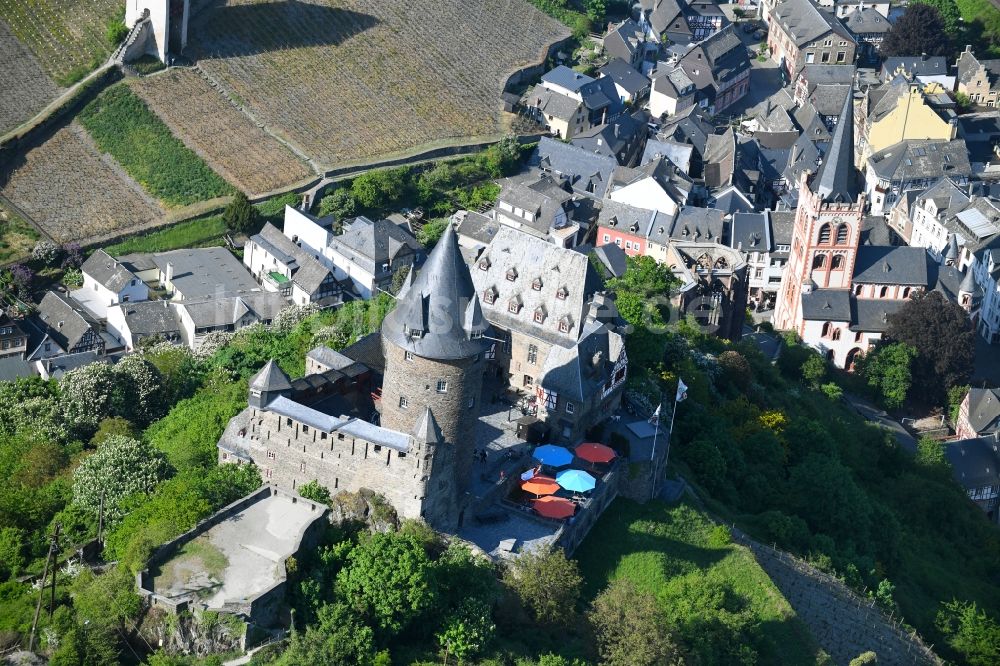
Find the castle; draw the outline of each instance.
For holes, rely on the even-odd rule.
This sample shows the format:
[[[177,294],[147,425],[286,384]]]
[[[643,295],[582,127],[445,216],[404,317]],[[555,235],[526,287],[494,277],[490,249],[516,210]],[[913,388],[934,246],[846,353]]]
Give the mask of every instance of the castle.
[[[463,262],[453,230],[449,227],[418,276],[409,275],[394,310],[384,320],[380,336],[384,361],[384,380],[379,398],[373,367],[322,346],[309,353],[306,377],[292,381],[272,360],[250,380],[248,407],[231,420],[218,444],[220,463],[254,462],[260,469],[265,482],[291,489],[314,479],[332,491],[372,488],[383,494],[403,518],[422,518],[438,530],[453,531],[462,523],[473,459],[476,424],[488,341],[483,336],[488,327],[467,267]]]

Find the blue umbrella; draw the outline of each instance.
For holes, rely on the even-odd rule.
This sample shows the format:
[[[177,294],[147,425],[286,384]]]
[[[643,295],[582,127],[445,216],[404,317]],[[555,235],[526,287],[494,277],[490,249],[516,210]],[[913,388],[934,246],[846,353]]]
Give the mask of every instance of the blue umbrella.
[[[566,448],[554,445],[544,445],[536,448],[533,454],[534,458],[545,465],[553,467],[561,467],[570,464],[573,460],[574,454]]]
[[[561,487],[572,492],[587,492],[593,490],[596,484],[596,479],[591,475],[585,471],[574,469],[570,469],[558,473],[556,480]]]

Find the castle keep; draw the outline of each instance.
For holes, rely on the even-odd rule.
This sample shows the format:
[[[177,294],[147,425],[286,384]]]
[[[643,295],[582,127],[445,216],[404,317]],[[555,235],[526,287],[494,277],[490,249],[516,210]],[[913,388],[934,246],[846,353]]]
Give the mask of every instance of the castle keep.
[[[437,529],[452,531],[459,526],[470,469],[484,365],[486,323],[468,269],[461,258],[454,233],[449,227],[418,276],[411,274],[398,298],[397,306],[383,323],[381,338],[385,364],[380,416],[373,394],[374,369],[345,355],[326,348],[313,349],[307,360],[308,375],[292,381],[272,359],[249,383],[248,407],[230,421],[218,445],[220,463],[252,462],[260,468],[264,481],[289,489],[314,480],[333,491],[371,488],[384,495],[403,518],[422,518]]]

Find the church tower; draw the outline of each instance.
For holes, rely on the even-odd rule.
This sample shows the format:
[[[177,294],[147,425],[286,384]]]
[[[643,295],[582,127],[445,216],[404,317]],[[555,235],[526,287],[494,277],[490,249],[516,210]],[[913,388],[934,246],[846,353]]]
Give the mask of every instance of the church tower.
[[[455,233],[450,224],[417,276],[412,270],[398,296],[396,308],[384,319],[381,331],[385,363],[382,397],[381,426],[401,432],[417,433],[433,453],[428,455],[431,466],[427,483],[426,519],[433,525],[457,526],[461,504],[471,477],[487,344],[482,335],[488,328],[468,269],[460,253]]]
[[[864,212],[864,195],[858,192],[853,156],[853,93],[848,93],[828,150],[815,176],[806,171],[801,175],[799,202],[794,223],[790,258],[783,274],[773,320],[776,328],[801,333],[802,319],[802,295],[816,289],[851,290]]]

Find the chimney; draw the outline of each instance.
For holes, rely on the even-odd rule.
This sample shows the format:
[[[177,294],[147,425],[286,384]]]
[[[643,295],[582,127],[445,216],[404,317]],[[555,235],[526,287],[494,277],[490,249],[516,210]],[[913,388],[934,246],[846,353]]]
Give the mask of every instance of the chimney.
[[[174,268],[172,262],[168,262],[166,266],[165,275],[165,282],[169,285],[172,281],[174,273]]]
[[[922,52],[921,55],[921,61],[926,61],[927,59],[927,54],[924,52]]]

